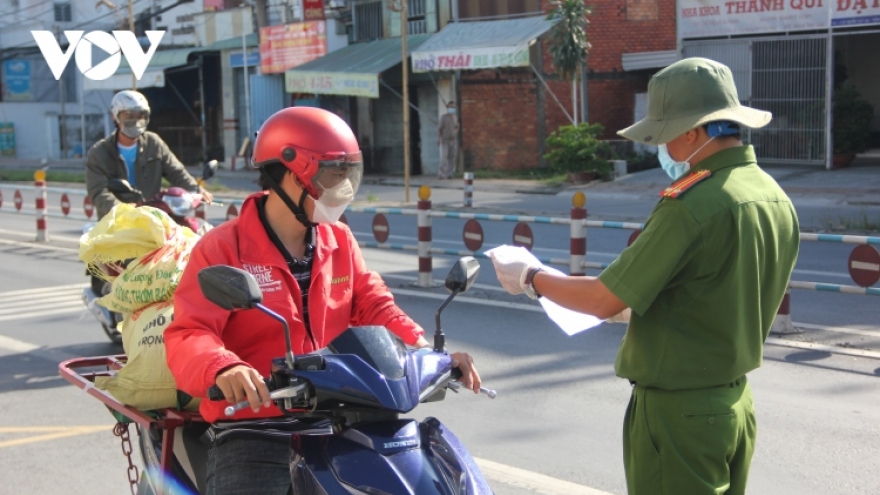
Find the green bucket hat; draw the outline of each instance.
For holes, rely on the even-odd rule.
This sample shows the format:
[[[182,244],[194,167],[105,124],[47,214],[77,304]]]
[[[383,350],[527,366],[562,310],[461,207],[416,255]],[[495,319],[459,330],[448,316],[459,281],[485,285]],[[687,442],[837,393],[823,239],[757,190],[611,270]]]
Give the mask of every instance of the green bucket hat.
[[[664,144],[692,129],[706,123],[721,120],[733,121],[750,128],[759,128],[768,124],[772,117],[772,113],[742,106],[739,101],[735,84],[730,69],[723,64],[704,58],[688,58],[677,62],[656,73],[651,79],[648,86],[648,109],[646,117],[628,128],[618,131],[619,135],[631,140],[653,145]]]

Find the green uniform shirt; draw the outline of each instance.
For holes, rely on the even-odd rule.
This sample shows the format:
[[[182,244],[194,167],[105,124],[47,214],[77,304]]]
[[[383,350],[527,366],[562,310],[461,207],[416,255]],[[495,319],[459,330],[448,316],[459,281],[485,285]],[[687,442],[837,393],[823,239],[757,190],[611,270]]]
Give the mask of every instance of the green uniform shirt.
[[[728,383],[761,365],[763,345],[786,290],[799,248],[799,229],[795,210],[788,197],[773,179],[758,167],[752,146],[724,149],[700,162],[693,170],[711,170],[711,175],[687,189],[676,198],[663,198],[650,215],[641,234],[598,278],[632,310],[633,314],[616,360],[616,374],[645,386],[671,390],[708,387]]]

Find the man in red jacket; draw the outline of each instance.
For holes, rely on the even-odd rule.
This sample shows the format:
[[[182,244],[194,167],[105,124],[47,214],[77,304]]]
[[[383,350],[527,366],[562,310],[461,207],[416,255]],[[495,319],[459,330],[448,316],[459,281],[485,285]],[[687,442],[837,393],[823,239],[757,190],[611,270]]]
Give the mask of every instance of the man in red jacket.
[[[252,408],[238,411],[231,421],[221,421],[226,403],[203,400],[199,411],[212,425],[207,477],[208,494],[235,493],[286,494],[290,484],[288,447],[290,432],[300,427],[284,417],[271,400],[263,378],[269,375],[271,359],[285,353],[284,336],[276,321],[257,310],[225,311],[208,301],[200,291],[196,275],[204,267],[223,264],[238,267],[252,273],[262,289],[264,306],[285,317],[290,326],[294,354],[303,354],[322,348],[352,325],[383,325],[409,345],[427,348],[424,331],[394,303],[393,296],[377,274],[368,270],[350,229],[337,221],[354,196],[364,169],[358,144],[348,125],[336,115],[318,108],[292,107],[277,112],[265,122],[255,139],[253,161],[261,173],[261,183],[267,191],[246,198],[239,217],[208,232],[193,249],[188,265],[175,294],[175,319],[164,334],[168,363],[179,388],[192,396],[205,397],[207,389],[216,384],[230,403],[248,400]],[[462,382],[478,393],[481,381],[468,353],[452,353],[453,364],[462,370]]]

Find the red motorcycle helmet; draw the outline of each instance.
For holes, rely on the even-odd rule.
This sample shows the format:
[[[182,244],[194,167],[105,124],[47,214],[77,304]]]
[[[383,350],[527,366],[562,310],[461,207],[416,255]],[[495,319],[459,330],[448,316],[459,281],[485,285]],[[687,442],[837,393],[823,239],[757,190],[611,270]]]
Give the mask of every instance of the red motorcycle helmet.
[[[257,133],[253,150],[253,166],[257,169],[278,161],[289,169],[312,197],[318,200],[323,191],[336,185],[346,178],[350,180],[353,190],[357,191],[363,172],[362,156],[356,137],[344,120],[327,110],[311,107],[290,107],[278,111],[266,120]]]

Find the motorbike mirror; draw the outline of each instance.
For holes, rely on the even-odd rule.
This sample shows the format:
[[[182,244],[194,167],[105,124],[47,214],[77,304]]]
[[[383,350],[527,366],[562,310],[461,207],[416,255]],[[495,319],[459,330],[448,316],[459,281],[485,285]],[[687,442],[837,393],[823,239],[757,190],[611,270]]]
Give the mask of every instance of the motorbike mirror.
[[[218,160],[211,160],[204,164],[202,175],[202,179],[206,181],[214,176],[218,167]]]
[[[112,193],[116,194],[129,193],[134,192],[134,189],[129,182],[125,179],[109,179],[107,189]]]
[[[253,275],[241,269],[225,265],[219,265],[204,268],[198,272],[198,281],[201,289],[206,298],[215,304],[226,310],[243,309],[250,309],[261,303],[263,298],[261,290]]]
[[[445,352],[445,335],[442,330],[440,314],[443,310],[457,295],[466,291],[472,286],[478,275],[480,268],[479,262],[473,257],[467,256],[459,259],[451,269],[445,281],[445,287],[452,293],[438,309],[435,314],[435,320],[436,328],[434,336],[434,348],[435,352]]]
[[[480,271],[480,264],[474,257],[468,256],[460,259],[452,268],[446,278],[445,283],[446,289],[451,292],[462,293],[466,292],[474,283]]]

